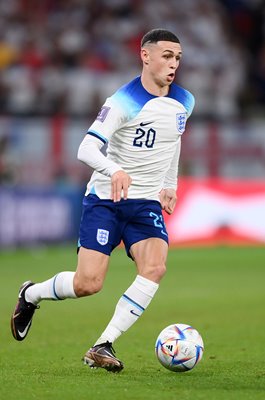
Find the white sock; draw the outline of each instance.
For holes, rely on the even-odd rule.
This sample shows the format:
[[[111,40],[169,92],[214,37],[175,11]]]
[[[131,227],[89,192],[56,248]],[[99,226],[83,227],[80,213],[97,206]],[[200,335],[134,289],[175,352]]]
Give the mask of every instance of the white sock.
[[[66,298],[75,298],[77,297],[74,291],[73,284],[73,280],[75,273],[70,271],[67,271],[59,273],[50,279],[45,281],[41,283],[37,283],[27,289],[25,293],[25,300],[36,305],[43,299],[58,300],[62,300]]]
[[[137,274],[136,279],[121,297],[116,306],[114,314],[110,322],[100,337],[95,344],[96,345],[108,341],[112,343],[124,332],[132,326],[142,314],[149,304],[154,296],[159,286],[158,284]]]

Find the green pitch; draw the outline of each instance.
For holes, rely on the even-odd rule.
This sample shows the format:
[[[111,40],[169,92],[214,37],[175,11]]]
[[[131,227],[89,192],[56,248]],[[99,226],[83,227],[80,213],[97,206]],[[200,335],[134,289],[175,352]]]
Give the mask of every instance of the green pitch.
[[[119,297],[132,281],[135,273],[134,265],[125,255],[122,249],[114,252],[109,272],[103,291],[90,298],[57,302],[42,302],[40,310],[36,311],[30,334],[24,342],[16,342],[11,336],[9,325],[10,316],[16,301],[18,288],[23,281],[30,279],[34,281],[43,280],[62,270],[74,270],[76,261],[75,248],[57,247],[32,251],[4,252],[0,254],[1,287],[0,320],[0,398],[10,400],[45,400],[73,399],[154,400],[194,399],[221,400],[253,400],[265,398],[265,248],[240,248],[182,249],[171,250],[168,259],[168,271],[151,305],[138,322],[114,344],[117,354],[125,363],[125,369],[119,374],[108,373],[104,370],[91,370],[81,362],[82,355],[97,338],[109,320]],[[180,322],[193,325],[202,335],[205,345],[205,351],[202,361],[194,370],[184,373],[173,373],[160,366],[154,354],[154,346],[157,335],[167,325]]]

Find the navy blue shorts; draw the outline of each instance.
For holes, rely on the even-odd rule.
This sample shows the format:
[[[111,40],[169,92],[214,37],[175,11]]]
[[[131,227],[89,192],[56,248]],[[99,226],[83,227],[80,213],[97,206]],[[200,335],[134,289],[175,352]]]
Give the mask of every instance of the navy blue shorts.
[[[113,249],[119,245],[123,240],[128,255],[130,258],[130,247],[135,243],[142,240],[150,238],[160,238],[168,243],[168,235],[166,230],[162,213],[161,205],[158,201],[152,200],[131,199],[123,200],[114,203],[112,200],[104,200],[93,194],[83,197],[83,210],[81,220],[78,247],[82,247],[95,250],[110,256]]]

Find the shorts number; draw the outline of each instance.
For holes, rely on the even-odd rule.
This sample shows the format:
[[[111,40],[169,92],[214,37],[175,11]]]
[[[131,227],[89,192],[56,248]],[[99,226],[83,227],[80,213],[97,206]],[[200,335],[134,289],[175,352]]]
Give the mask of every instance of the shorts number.
[[[148,148],[152,148],[154,144],[156,136],[156,132],[155,130],[151,128],[146,131],[140,128],[137,128],[136,131],[136,135],[138,135],[134,138],[133,145],[137,147],[142,147],[143,145],[143,144]]]
[[[156,213],[152,212],[149,213],[149,214],[154,220],[154,226],[158,228],[162,228],[161,231],[161,233],[167,236],[168,236],[166,231],[164,223],[162,214],[158,215]]]

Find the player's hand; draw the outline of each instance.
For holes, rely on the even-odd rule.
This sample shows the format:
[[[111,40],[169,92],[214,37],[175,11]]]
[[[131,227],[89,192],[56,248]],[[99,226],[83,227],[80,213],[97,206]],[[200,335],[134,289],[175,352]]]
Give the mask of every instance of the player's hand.
[[[173,213],[176,203],[177,199],[176,192],[174,189],[162,189],[159,195],[162,208],[162,209],[166,211],[169,215]]]
[[[116,202],[120,201],[122,196],[125,200],[128,198],[128,189],[131,184],[132,180],[130,176],[125,172],[125,171],[121,170],[114,173],[111,178],[111,199],[115,202]]]

